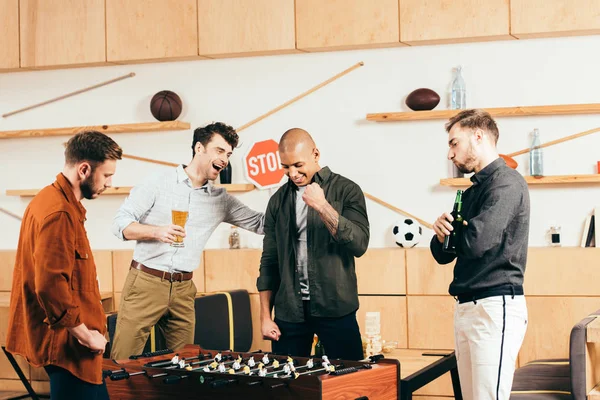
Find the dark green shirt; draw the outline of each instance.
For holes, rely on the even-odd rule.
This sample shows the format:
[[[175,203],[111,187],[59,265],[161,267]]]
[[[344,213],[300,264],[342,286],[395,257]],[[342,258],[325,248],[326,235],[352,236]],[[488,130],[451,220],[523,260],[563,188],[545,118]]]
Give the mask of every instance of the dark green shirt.
[[[308,275],[310,292],[310,315],[317,317],[341,317],[356,311],[359,306],[354,257],[361,257],[367,249],[370,235],[364,195],[359,186],[345,177],[334,173],[325,167],[315,174],[314,181],[320,185],[324,192],[326,199],[339,214],[337,236],[333,237],[315,210],[309,207],[307,222]],[[297,240],[297,228],[295,214],[295,205],[297,186],[288,180],[270,199],[265,216],[265,234],[257,287],[259,291],[272,290],[274,295],[274,304],[277,318],[289,322],[304,322],[304,316],[299,274],[296,270],[295,244]]]

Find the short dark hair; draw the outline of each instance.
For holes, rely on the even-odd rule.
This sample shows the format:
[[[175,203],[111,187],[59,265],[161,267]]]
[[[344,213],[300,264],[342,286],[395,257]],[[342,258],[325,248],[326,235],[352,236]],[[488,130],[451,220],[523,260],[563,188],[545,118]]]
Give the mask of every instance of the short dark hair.
[[[447,133],[451,130],[454,125],[458,123],[461,128],[481,129],[490,135],[496,144],[499,137],[499,131],[496,123],[489,113],[481,109],[468,109],[460,112],[449,119],[445,126]]]
[[[84,131],[77,134],[70,138],[66,145],[65,154],[65,160],[68,165],[73,165],[79,162],[88,161],[94,169],[98,165],[107,160],[122,160],[122,149],[115,141],[105,134],[95,131]]]
[[[195,156],[195,146],[199,141],[203,146],[207,145],[215,134],[222,136],[225,141],[233,148],[237,148],[239,137],[234,128],[226,124],[220,122],[216,122],[203,127],[195,128],[192,146],[193,153],[192,156]]]

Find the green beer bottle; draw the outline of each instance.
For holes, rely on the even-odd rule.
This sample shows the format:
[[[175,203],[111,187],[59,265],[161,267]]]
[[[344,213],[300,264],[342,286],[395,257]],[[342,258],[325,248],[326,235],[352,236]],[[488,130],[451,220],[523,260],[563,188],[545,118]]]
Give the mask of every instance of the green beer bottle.
[[[450,253],[456,253],[456,244],[458,239],[462,232],[463,224],[463,218],[461,214],[462,204],[462,198],[463,190],[457,190],[456,198],[455,199],[453,209],[451,213],[453,217],[452,225],[453,229],[448,236],[445,237],[443,245],[443,251]]]

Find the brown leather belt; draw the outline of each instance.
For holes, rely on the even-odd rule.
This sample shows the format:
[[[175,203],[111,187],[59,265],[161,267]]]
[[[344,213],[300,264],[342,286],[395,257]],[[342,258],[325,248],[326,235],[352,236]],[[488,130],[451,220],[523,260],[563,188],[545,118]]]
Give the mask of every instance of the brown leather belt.
[[[154,276],[170,281],[170,282],[177,281],[181,282],[190,280],[193,276],[193,272],[175,272],[171,273],[150,268],[134,260],[132,260],[130,268],[139,270]]]

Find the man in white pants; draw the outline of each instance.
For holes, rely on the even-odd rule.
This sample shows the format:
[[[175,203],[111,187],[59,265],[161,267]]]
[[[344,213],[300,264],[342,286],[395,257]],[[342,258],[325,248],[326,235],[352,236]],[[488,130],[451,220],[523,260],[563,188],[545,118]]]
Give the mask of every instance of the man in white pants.
[[[530,205],[527,184],[519,173],[507,166],[496,150],[499,133],[495,122],[488,113],[482,110],[465,110],[450,119],[446,126],[449,147],[448,158],[464,173],[475,173],[471,178],[473,185],[463,193],[461,214],[465,221],[457,230],[455,253],[444,252],[443,242],[453,229],[453,217],[448,213],[442,214],[434,223],[434,235],[430,244],[431,253],[439,264],[447,264],[455,259],[454,276],[448,292],[457,299],[454,321],[456,353],[461,390],[465,400],[509,399],[516,361],[527,327],[527,310],[523,290],[523,281],[527,256],[530,212]]]

